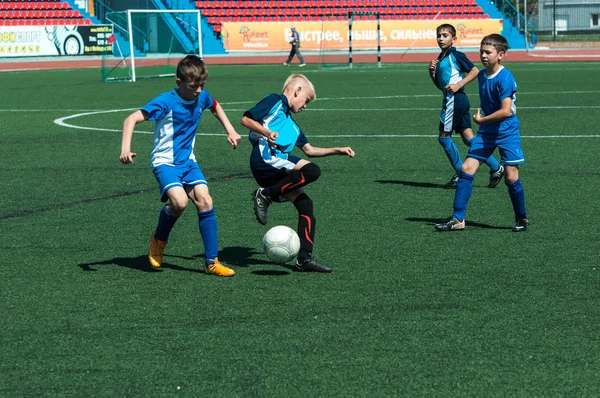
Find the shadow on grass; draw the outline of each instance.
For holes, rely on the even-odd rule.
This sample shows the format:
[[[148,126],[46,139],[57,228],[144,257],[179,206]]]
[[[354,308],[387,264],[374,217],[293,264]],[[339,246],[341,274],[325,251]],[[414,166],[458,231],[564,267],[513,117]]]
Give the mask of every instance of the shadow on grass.
[[[513,228],[509,226],[495,226],[487,224],[475,222],[474,221],[466,220],[466,227],[469,228],[471,227],[485,229],[490,229],[509,230]],[[432,227],[436,224],[444,222],[450,219],[428,218],[417,218],[413,217],[411,218],[404,219],[410,222],[425,223],[431,225]]]
[[[268,261],[262,252],[258,251],[254,248],[235,246],[237,247],[225,247],[220,252],[220,256],[224,263],[234,266],[247,267],[251,265],[268,265],[279,266],[283,268],[282,270],[257,270],[251,271],[251,274],[262,276],[280,276],[289,275],[289,274],[293,266],[287,264],[279,265]],[[255,255],[263,256],[263,258],[256,258]]]
[[[77,265],[84,271],[94,271],[98,270],[93,266],[108,265],[116,265],[122,267],[150,273],[159,272],[163,269],[172,269],[180,271],[195,272],[202,272],[204,270],[184,267],[168,263],[168,261],[164,261],[160,269],[153,268],[148,262],[147,255],[132,257],[118,257],[108,260],[89,263],[85,263]],[[194,257],[173,256],[165,255],[165,260],[169,257],[195,260]]]
[[[148,263],[148,259],[146,255],[134,257],[116,257],[109,260],[78,264],[83,271],[97,271],[97,266],[110,265],[116,265],[122,267],[150,273],[160,272],[164,269],[171,269],[177,271],[204,273],[203,266],[205,262],[197,260],[206,258],[204,254],[189,256],[182,256],[165,254],[163,263],[160,269],[154,268]],[[224,264],[236,267],[247,267],[251,265],[278,265],[265,259],[254,258],[255,255],[263,254],[251,247],[235,247],[226,247],[220,250],[219,257]],[[277,276],[288,275],[293,266],[285,264],[280,266],[285,270],[258,270],[250,272],[255,275],[272,276]],[[168,258],[188,260],[195,262],[195,266],[191,268],[181,266],[169,263]]]
[[[443,184],[436,184],[424,182],[409,181],[393,180],[375,180],[376,183],[385,184],[398,184],[406,186],[414,187],[427,188],[433,188],[438,189],[443,188]]]

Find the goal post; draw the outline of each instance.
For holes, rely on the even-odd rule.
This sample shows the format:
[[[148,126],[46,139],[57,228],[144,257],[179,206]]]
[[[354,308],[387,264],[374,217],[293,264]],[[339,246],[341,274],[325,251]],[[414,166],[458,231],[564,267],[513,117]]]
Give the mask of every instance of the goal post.
[[[112,54],[103,55],[102,62],[102,80],[106,82],[115,81],[127,81],[134,82],[139,79],[144,79],[175,76],[176,65],[181,58],[188,54],[195,54],[202,57],[202,46],[201,17],[200,10],[140,10],[133,9],[125,11],[111,12],[106,14],[106,22],[113,25],[113,36],[109,39],[113,46]]]
[[[375,16],[376,20],[376,41],[377,67],[381,68],[381,40],[380,17],[380,13],[360,12],[352,12],[352,11],[348,13],[348,41],[349,45],[348,56],[348,68],[351,69],[353,68],[353,28],[355,16]]]
[[[381,31],[380,16],[378,12],[350,12],[344,17],[329,16],[322,19],[321,40],[319,51],[319,69],[342,68],[371,67],[381,67]]]

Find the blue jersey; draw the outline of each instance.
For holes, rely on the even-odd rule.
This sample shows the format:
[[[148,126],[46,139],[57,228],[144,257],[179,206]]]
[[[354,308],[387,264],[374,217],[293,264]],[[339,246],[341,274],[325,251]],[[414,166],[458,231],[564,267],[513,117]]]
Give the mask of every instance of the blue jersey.
[[[450,84],[455,84],[461,81],[467,73],[473,69],[474,65],[466,56],[465,54],[459,51],[454,47],[450,47],[445,54],[441,53],[437,59],[437,64],[435,72],[435,79],[443,94],[442,109],[440,117],[440,121],[444,124],[448,124],[448,120],[451,120],[454,112],[454,94],[447,92],[445,87]],[[460,89],[459,93],[464,93],[464,88]],[[467,109],[468,107],[468,99],[467,101]]]
[[[306,138],[291,116],[288,101],[286,96],[282,94],[270,94],[265,97],[251,109],[245,112],[245,115],[258,122],[264,127],[279,134],[276,142],[276,148],[272,148],[272,156],[287,159],[287,155],[293,150],[294,146],[301,147],[308,143]],[[249,133],[249,139],[252,144],[256,145],[261,142],[267,146],[267,138],[260,134],[250,130]]]
[[[204,110],[213,106],[213,100],[208,92],[203,90],[195,101],[188,101],[181,98],[175,89],[159,95],[140,109],[148,113],[148,120],[155,121],[153,143],[151,155],[151,163],[153,167],[165,164],[174,165],[180,165],[191,159],[195,161],[195,157],[193,151],[197,129]]]
[[[488,76],[485,69],[479,72],[478,77],[481,106],[484,115],[490,115],[502,108],[501,101],[507,98],[511,98],[512,102],[511,111],[511,116],[500,122],[481,124],[479,128],[479,133],[494,135],[499,139],[514,137],[519,137],[520,133],[519,129],[520,125],[516,113],[516,98],[517,84],[511,72],[502,66],[494,75]]]

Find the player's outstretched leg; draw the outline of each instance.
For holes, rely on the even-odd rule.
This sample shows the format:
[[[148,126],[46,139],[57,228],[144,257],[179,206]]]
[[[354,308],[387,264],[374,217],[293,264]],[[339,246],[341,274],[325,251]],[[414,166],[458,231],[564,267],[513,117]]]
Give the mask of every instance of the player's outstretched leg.
[[[267,225],[267,218],[268,208],[271,202],[270,198],[264,195],[264,188],[260,188],[252,192],[252,197],[254,205],[254,213],[259,223],[263,225]]]

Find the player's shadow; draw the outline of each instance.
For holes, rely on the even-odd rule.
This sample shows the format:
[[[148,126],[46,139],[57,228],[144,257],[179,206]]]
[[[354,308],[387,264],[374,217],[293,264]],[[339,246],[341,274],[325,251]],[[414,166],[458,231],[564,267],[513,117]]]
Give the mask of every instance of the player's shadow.
[[[376,183],[385,184],[397,184],[411,187],[428,188],[434,188],[436,189],[443,188],[443,184],[438,184],[423,182],[412,181],[394,180],[375,180]]]
[[[122,267],[150,273],[161,272],[165,269],[169,269],[180,271],[203,273],[204,271],[202,266],[205,255],[201,254],[191,256],[181,256],[170,254],[165,254],[160,269],[153,268],[149,263],[146,255],[134,257],[116,257],[109,260],[78,264],[83,271],[97,271],[97,266],[112,265],[116,265]],[[219,255],[222,262],[233,267],[248,267],[251,265],[278,265],[271,262],[255,257],[255,255],[262,253],[253,248],[236,246],[234,247],[226,247],[219,251]],[[251,272],[253,275],[276,276],[288,275],[293,266],[283,264],[283,270],[256,270]],[[194,267],[184,267],[170,263],[168,258],[189,260],[194,262]]]
[[[511,229],[513,228],[509,226],[497,226],[476,222],[467,219],[466,224],[469,228],[470,227],[485,229],[498,229],[502,230]],[[432,227],[436,224],[441,223],[448,220],[441,219],[437,218],[420,218],[410,217],[405,219],[410,222],[425,223],[432,226]]]
[[[293,267],[287,264],[279,265],[260,258],[260,256],[265,256],[254,248],[235,246],[233,247],[226,247],[220,250],[220,258],[222,258],[225,263],[233,266],[248,267],[251,265],[270,265],[282,267],[284,269],[278,270],[255,270],[251,271],[251,274],[263,276],[281,276],[288,275]]]
[[[116,257],[109,260],[87,263],[77,264],[84,271],[95,271],[97,270],[95,266],[110,265],[116,265],[122,267],[150,273],[158,272],[162,272],[162,269],[171,269],[180,271],[195,272],[204,272],[199,268],[189,268],[169,263],[167,258],[180,258],[192,260],[196,260],[199,256],[189,257],[170,255],[165,255],[160,269],[153,268],[148,262],[148,257],[145,255],[142,256],[132,257]]]

